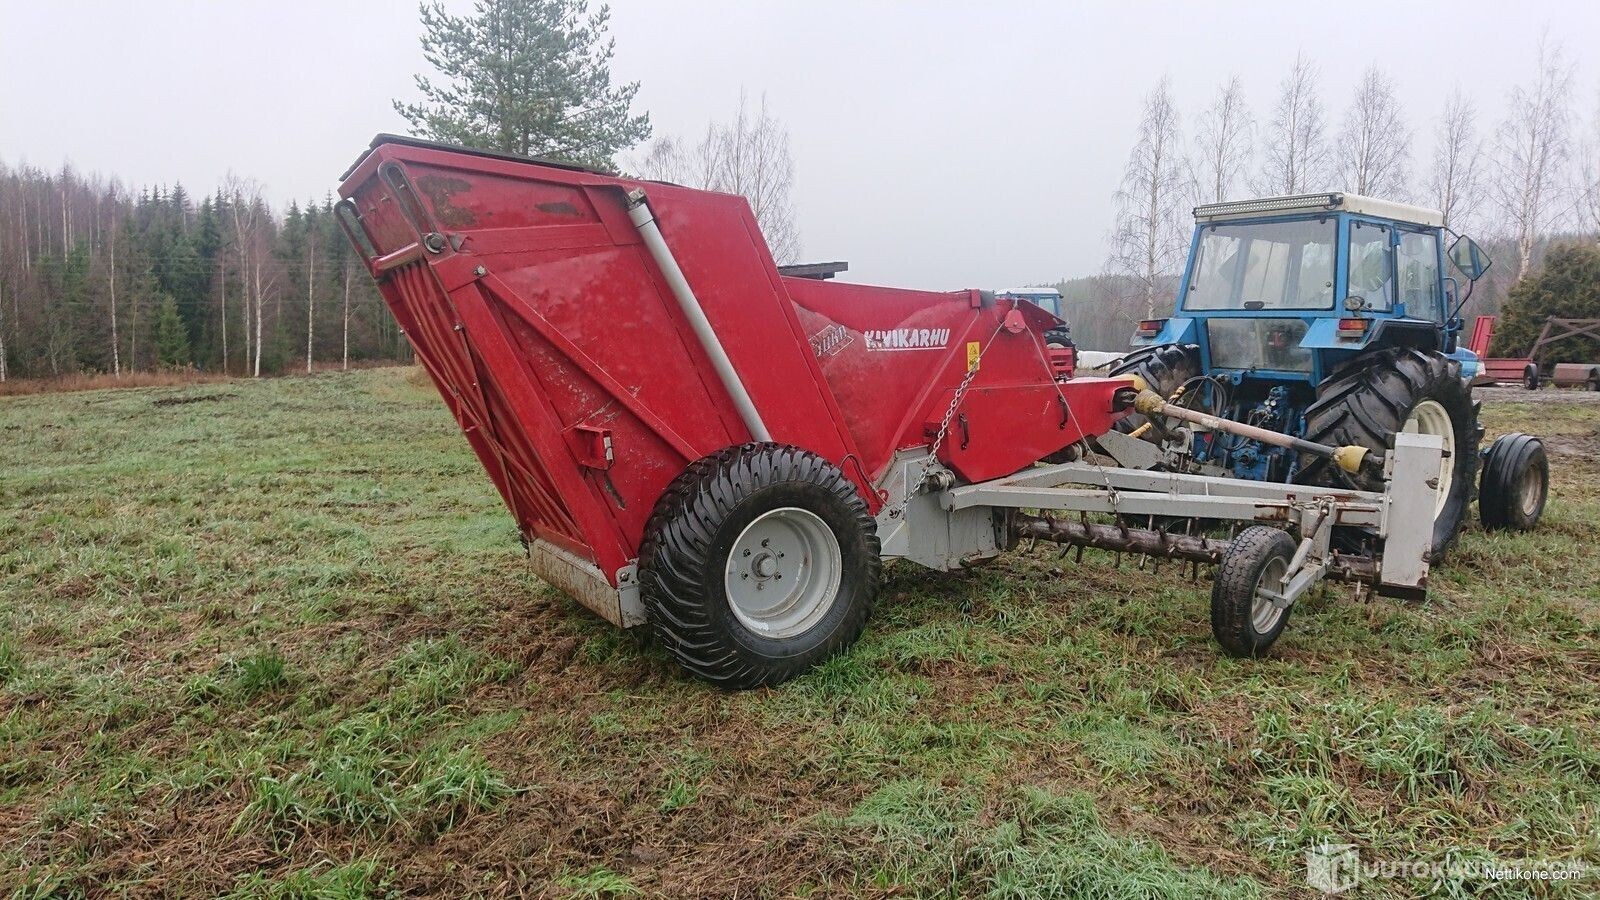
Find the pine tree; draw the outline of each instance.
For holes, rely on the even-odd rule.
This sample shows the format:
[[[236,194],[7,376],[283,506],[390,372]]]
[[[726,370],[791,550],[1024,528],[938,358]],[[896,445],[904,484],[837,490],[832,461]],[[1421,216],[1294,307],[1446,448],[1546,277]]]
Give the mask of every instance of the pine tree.
[[[1530,276],[1517,281],[1507,296],[1491,350],[1496,355],[1520,355],[1528,352],[1549,317],[1590,318],[1600,317],[1600,249],[1589,243],[1558,244],[1549,250],[1540,269]],[[1569,337],[1543,347],[1537,361],[1544,367],[1560,362],[1586,361],[1600,358],[1600,341],[1585,337]]]
[[[177,303],[171,294],[161,293],[157,299],[157,310],[154,331],[154,339],[158,365],[163,368],[178,368],[189,364],[191,360],[187,330],[178,309]]]
[[[430,138],[520,154],[548,157],[609,168],[616,153],[650,137],[649,114],[632,115],[630,107],[640,85],[636,82],[613,86],[609,66],[615,40],[606,36],[610,8],[588,13],[586,0],[477,0],[472,15],[451,16],[438,1],[421,6],[424,56],[444,80],[440,84],[418,74],[415,84],[427,100],[421,104],[393,103],[417,133]]]

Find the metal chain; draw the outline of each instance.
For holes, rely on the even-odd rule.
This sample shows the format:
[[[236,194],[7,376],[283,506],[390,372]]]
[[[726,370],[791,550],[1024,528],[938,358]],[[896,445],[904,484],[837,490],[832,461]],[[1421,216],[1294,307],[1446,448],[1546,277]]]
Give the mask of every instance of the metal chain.
[[[915,493],[938,464],[937,454],[948,434],[950,425],[958,410],[965,393],[975,379],[981,367],[981,360],[1005,323],[1003,318],[987,341],[981,345],[978,355],[959,382],[945,411],[925,459],[916,478],[907,480],[904,496],[898,505],[890,509],[890,518],[898,518],[909,504]]]
[[[950,403],[945,412],[930,448],[930,460],[936,457],[937,453],[946,437],[952,420],[966,391],[978,373],[983,353],[987,351],[987,346],[980,351],[978,359],[970,366],[955,390]]]

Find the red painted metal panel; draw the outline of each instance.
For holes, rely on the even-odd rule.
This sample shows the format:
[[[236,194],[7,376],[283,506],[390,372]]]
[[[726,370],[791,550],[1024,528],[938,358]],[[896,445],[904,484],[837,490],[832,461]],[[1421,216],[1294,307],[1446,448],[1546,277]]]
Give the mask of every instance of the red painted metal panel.
[[[858,443],[862,459],[875,481],[886,469],[895,451],[927,444],[943,418],[975,353],[980,367],[950,424],[951,436],[940,448],[940,457],[968,482],[1011,474],[1087,435],[1108,431],[1112,420],[1110,397],[1126,380],[1082,379],[1058,384],[1042,334],[1058,320],[1030,303],[988,299],[973,290],[942,294],[789,277],[786,283],[845,420]]]

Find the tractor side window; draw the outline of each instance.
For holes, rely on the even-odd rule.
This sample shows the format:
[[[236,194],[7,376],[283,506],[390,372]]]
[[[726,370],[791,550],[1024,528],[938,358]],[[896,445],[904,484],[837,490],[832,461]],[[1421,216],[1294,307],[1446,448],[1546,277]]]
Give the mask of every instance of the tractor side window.
[[[1443,311],[1440,293],[1437,237],[1431,233],[1415,232],[1402,232],[1398,249],[1399,300],[1405,304],[1407,316],[1437,321],[1443,321]]]
[[[1236,305],[1232,302],[1239,259],[1240,237],[1210,227],[1204,233],[1190,286],[1190,295],[1186,304],[1190,309],[1223,309]]]
[[[1348,294],[1363,298],[1369,308],[1383,310],[1391,309],[1394,303],[1393,256],[1391,244],[1391,229],[1386,226],[1356,221],[1350,224],[1349,255],[1347,274]]]

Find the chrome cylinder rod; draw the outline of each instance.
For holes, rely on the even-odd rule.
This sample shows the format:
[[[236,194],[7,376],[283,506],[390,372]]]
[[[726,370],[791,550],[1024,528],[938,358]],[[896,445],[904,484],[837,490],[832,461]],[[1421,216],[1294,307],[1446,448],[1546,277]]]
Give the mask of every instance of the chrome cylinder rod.
[[[664,240],[642,189],[636,189],[628,194],[628,213],[652,257],[655,261],[702,347],[709,358],[721,382],[730,395],[743,422],[754,440],[768,443],[772,438],[761,416],[686,279],[674,256]]]

